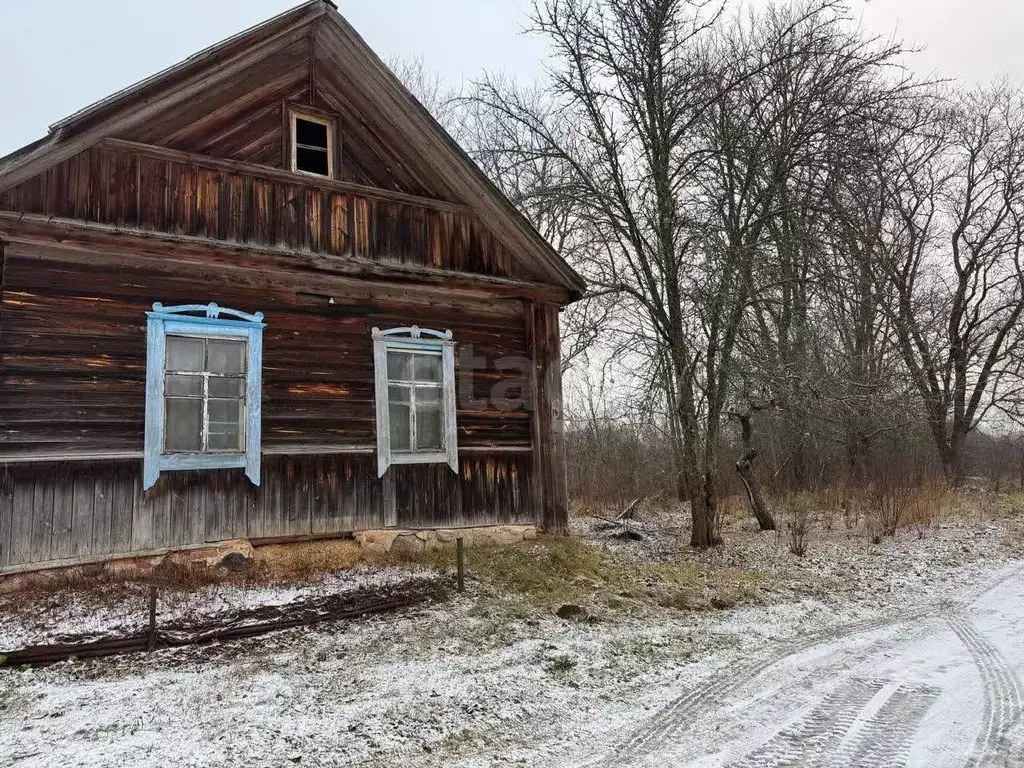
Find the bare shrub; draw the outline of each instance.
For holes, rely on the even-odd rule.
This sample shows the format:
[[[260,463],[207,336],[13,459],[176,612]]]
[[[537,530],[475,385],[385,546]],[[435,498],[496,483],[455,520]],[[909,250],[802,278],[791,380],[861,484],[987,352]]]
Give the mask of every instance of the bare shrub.
[[[902,522],[905,526],[914,528],[917,532],[919,537],[923,537],[926,531],[931,528],[943,517],[950,507],[950,490],[948,484],[942,476],[929,475],[923,478],[919,486],[913,489],[907,507],[906,515]]]
[[[913,473],[904,461],[891,460],[878,465],[868,491],[868,500],[873,532],[876,542],[880,536],[894,536],[910,509],[915,489],[920,485]]]
[[[807,544],[812,523],[814,518],[815,500],[812,494],[806,492],[788,495],[782,502],[789,542],[789,551],[796,556],[803,557],[807,551]]]

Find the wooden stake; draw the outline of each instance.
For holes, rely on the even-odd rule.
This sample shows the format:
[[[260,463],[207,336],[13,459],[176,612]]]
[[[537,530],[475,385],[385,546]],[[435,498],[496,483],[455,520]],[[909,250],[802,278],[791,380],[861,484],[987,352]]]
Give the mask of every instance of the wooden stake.
[[[456,539],[456,558],[457,580],[457,590],[460,594],[465,591],[464,576],[464,539],[460,537]]]
[[[157,590],[156,585],[151,585],[150,589],[149,602],[148,642],[148,650],[153,651],[156,647],[156,612]]]

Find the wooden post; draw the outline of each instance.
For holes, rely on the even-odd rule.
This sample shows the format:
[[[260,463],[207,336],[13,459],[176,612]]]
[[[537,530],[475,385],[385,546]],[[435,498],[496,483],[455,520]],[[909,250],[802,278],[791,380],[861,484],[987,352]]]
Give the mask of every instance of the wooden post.
[[[533,364],[532,428],[534,485],[541,513],[540,521],[547,532],[564,532],[568,526],[567,484],[564,445],[564,427],[562,409],[562,383],[558,308],[555,304],[531,302],[528,306],[528,336]]]
[[[149,602],[148,640],[148,650],[153,651],[156,647],[156,612],[157,590],[156,585],[151,585],[150,589]]]
[[[464,540],[461,536],[456,539],[456,561],[457,583],[457,591],[462,594],[465,590],[464,573]]]

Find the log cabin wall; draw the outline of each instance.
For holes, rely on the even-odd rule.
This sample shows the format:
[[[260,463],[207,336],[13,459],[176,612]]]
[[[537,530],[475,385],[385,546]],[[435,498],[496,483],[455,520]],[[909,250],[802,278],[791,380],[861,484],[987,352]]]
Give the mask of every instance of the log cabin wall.
[[[586,286],[369,49],[329,1],[311,0],[54,124],[48,136],[0,160],[0,569],[196,545],[238,537],[267,538],[337,533],[380,526],[432,527],[533,521],[557,531],[567,524],[562,444],[558,308],[579,296]],[[146,315],[155,301],[166,305],[207,303],[263,314],[261,485],[256,487],[238,470],[166,472],[149,491],[142,491],[146,361]],[[460,353],[457,364],[458,471],[439,465],[395,465],[377,479],[372,329],[414,325],[452,331]],[[291,109],[332,121],[328,144],[335,152],[331,178],[291,172]],[[522,395],[519,409],[496,406],[495,387],[507,398]],[[464,378],[463,353],[477,358],[472,379]]]
[[[553,521],[545,501],[543,451],[533,450],[544,429],[533,407],[535,382],[499,365],[510,357],[536,359],[537,317],[558,318],[555,306],[511,297],[485,296],[453,286],[443,290],[325,276],[257,266],[239,255],[237,264],[182,262],[175,245],[98,245],[17,240],[3,244],[0,321],[0,568],[96,558],[106,555],[190,546],[240,537],[274,537],[334,533],[387,526],[428,527]],[[263,484],[254,488],[240,471],[170,472],[145,494],[141,490],[145,392],[146,312],[155,300],[168,304],[209,301],[265,314],[263,370]],[[375,432],[371,329],[413,324],[452,330],[461,352],[485,361],[469,380],[457,369],[459,473],[437,466],[395,466],[379,481],[374,470]],[[515,396],[520,383],[527,406],[516,411],[490,407],[491,389],[503,384],[505,396]]]

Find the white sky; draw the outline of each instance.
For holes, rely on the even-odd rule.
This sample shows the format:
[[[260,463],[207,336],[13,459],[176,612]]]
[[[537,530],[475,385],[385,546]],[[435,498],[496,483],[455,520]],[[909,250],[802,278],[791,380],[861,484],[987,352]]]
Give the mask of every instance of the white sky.
[[[44,135],[49,123],[298,3],[293,0],[0,0],[0,49],[3,53],[4,75],[0,80],[0,156]],[[528,81],[539,75],[544,48],[540,40],[520,34],[530,0],[338,0],[339,9],[382,57],[422,55],[426,66],[454,84],[488,70],[502,70]],[[870,32],[886,35],[896,30],[905,41],[929,47],[912,62],[919,72],[986,82],[1003,75],[1024,82],[1024,47],[1018,42],[1024,29],[1024,0],[852,0]]]

